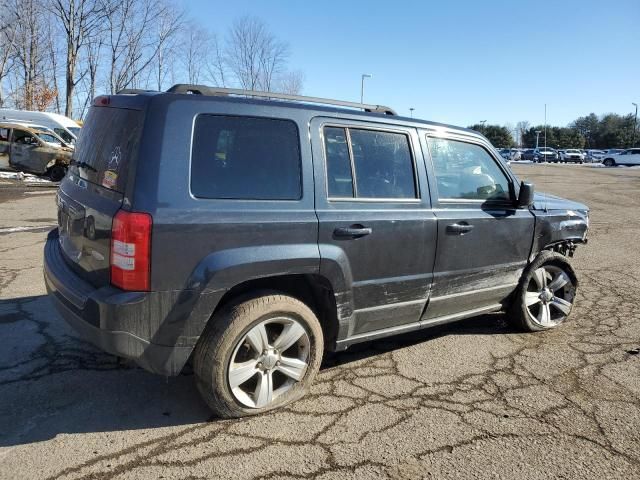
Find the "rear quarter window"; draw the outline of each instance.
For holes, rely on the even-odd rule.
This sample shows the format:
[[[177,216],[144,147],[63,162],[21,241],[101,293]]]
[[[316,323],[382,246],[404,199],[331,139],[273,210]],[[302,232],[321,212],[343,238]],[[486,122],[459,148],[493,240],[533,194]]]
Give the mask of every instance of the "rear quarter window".
[[[105,107],[92,107],[89,112],[76,145],[71,164],[81,178],[100,185],[108,189],[123,192],[125,187],[129,169],[132,164],[132,159],[137,156],[143,122],[143,112],[129,109]]]
[[[191,192],[195,197],[217,199],[278,200],[296,200],[301,198],[301,161],[298,129],[295,123],[289,120],[265,118],[211,115],[205,114],[196,118],[192,151],[191,180]]]

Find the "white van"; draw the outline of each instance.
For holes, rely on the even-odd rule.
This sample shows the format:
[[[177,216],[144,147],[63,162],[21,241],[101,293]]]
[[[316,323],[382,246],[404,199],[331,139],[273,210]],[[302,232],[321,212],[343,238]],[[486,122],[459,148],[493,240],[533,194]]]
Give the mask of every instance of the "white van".
[[[10,109],[0,109],[0,121],[7,122],[23,123],[35,124],[46,127],[51,129],[67,143],[74,144],[80,131],[80,126],[74,121],[62,115],[48,112],[30,111],[26,111]]]

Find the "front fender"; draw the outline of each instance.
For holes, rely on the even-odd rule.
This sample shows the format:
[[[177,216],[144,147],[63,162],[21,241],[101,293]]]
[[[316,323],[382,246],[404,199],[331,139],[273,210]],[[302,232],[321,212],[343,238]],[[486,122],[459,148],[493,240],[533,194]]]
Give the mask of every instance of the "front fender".
[[[534,243],[530,260],[531,260],[541,251],[559,244],[566,243],[575,244],[586,243],[587,239],[588,226],[588,217],[579,213],[574,211],[551,210],[546,212],[535,212],[536,220]]]

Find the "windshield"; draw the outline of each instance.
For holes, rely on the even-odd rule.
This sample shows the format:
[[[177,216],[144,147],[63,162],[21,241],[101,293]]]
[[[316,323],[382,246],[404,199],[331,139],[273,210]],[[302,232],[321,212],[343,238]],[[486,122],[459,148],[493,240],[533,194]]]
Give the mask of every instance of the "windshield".
[[[130,159],[136,156],[142,128],[143,113],[135,110],[105,107],[92,107],[89,112],[74,151],[71,164],[80,177],[109,189],[124,192]]]
[[[59,127],[55,128],[54,127],[54,132],[59,136],[66,142],[71,144],[75,142],[75,140],[71,134],[66,130],[64,128]]]
[[[62,143],[60,139],[53,135],[53,134],[41,131],[36,131],[37,136],[43,141],[47,143],[50,143],[62,146]]]

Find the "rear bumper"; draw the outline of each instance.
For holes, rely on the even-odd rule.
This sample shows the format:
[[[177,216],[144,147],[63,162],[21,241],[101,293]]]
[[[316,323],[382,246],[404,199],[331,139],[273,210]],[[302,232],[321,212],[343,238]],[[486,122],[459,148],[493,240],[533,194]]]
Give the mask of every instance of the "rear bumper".
[[[108,353],[133,360],[143,368],[151,372],[164,375],[178,375],[191,354],[194,345],[169,345],[159,344],[152,341],[157,332],[152,332],[149,315],[153,293],[137,292],[124,292],[112,287],[95,288],[80,277],[66,264],[59,247],[57,229],[48,234],[44,252],[44,277],[47,291],[55,306],[65,320],[80,336]],[[141,330],[148,330],[149,338],[127,330],[127,325],[137,324]]]

